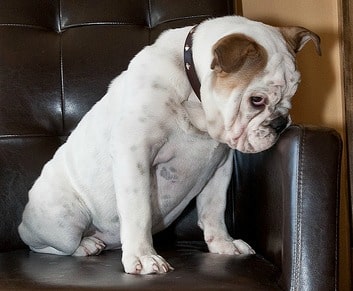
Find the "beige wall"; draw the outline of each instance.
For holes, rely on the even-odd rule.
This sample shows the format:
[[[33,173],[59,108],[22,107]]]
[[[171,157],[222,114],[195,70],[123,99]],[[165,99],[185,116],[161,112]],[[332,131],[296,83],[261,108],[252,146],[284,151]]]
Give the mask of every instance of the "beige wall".
[[[317,56],[313,45],[309,44],[297,55],[298,65],[302,75],[302,81],[293,100],[292,118],[294,122],[308,124],[321,125],[336,128],[344,138],[344,107],[342,89],[340,43],[340,29],[339,18],[340,0],[243,0],[242,4],[243,16],[273,25],[282,26],[297,25],[305,27],[320,35],[321,41],[322,57]],[[341,203],[340,266],[340,290],[349,290],[350,279],[348,270],[350,265],[348,248],[349,242],[349,237],[347,229],[348,213],[345,166],[343,166],[343,187]],[[344,154],[344,165],[346,159]]]
[[[334,0],[298,0],[294,1],[286,0],[247,0],[243,2],[243,15],[252,19],[259,20],[274,25],[298,25],[303,26],[311,30],[320,35],[321,39],[322,57],[317,56],[312,44],[308,44],[298,55],[298,67],[302,74],[302,82],[293,101],[292,117],[295,122],[313,124],[318,124],[336,128],[341,133],[343,133],[343,112],[339,47],[338,11],[337,2]]]

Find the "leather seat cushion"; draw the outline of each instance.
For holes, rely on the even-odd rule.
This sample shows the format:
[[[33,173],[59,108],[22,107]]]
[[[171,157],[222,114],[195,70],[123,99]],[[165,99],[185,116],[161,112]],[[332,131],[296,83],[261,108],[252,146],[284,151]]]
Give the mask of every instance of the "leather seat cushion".
[[[159,249],[159,253],[176,269],[172,272],[161,275],[150,275],[144,276],[124,274],[121,262],[121,250],[105,251],[98,256],[84,257],[59,256],[35,253],[27,250],[21,250],[0,254],[0,277],[8,279],[0,282],[0,289],[12,288],[17,289],[59,288],[76,289],[90,289],[141,290],[142,286],[144,290],[251,290],[281,290],[274,282],[278,282],[279,270],[272,264],[259,255],[243,256],[235,256],[221,255],[208,253],[205,244],[201,242],[187,242],[183,241],[167,248]]]

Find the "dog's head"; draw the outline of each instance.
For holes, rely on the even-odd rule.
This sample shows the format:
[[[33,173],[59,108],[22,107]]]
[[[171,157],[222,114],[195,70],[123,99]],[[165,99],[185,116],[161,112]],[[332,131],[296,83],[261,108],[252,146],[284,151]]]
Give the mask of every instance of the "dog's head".
[[[314,42],[318,54],[320,54],[320,39],[316,34],[302,27],[292,27],[278,28],[247,20],[241,20],[245,22],[238,31],[226,34],[220,38],[213,44],[211,62],[208,72],[201,81],[201,98],[206,117],[207,131],[214,139],[227,144],[232,148],[247,153],[259,152],[267,149],[275,143],[279,135],[291,122],[289,111],[291,107],[291,99],[295,92],[300,81],[300,75],[296,68],[295,56],[310,39]]]

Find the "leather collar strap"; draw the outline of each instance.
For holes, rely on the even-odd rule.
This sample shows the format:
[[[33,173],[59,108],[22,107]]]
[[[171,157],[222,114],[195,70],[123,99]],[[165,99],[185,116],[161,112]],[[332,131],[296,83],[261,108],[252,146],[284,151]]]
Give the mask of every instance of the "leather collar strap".
[[[193,37],[193,33],[194,33],[197,26],[196,24],[190,31],[186,39],[184,47],[184,64],[186,73],[190,84],[193,90],[200,101],[201,101],[200,93],[200,89],[201,85],[196,72],[193,60],[192,49]]]

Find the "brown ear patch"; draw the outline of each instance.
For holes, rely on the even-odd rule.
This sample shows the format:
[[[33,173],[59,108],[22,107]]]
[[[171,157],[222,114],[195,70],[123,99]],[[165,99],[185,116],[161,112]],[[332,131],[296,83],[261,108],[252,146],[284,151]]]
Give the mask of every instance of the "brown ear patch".
[[[265,67],[267,60],[267,53],[264,48],[252,39],[242,34],[231,34],[220,39],[213,47],[214,58],[211,64],[211,69],[218,73],[234,73],[244,69],[249,74],[254,74]]]

